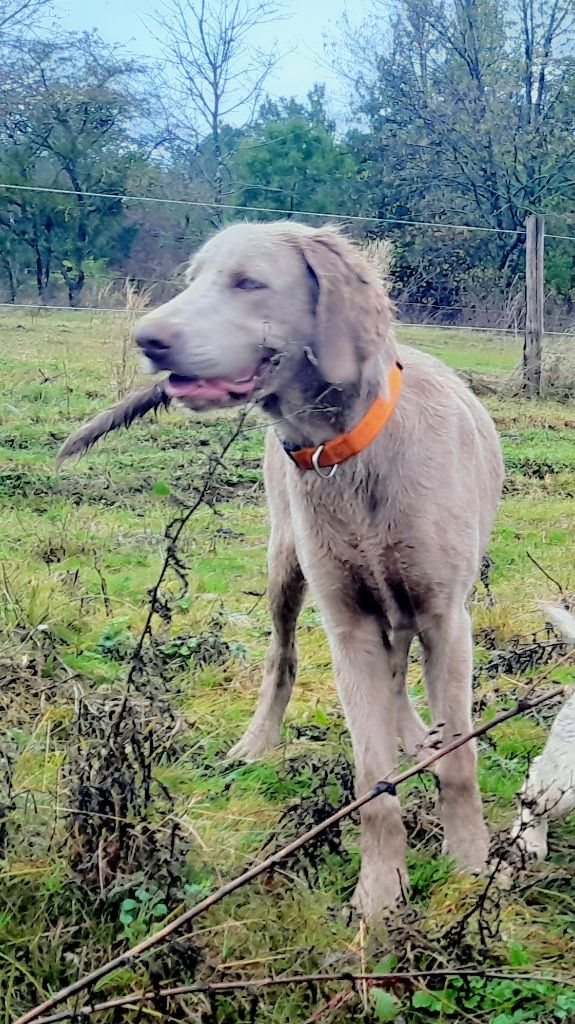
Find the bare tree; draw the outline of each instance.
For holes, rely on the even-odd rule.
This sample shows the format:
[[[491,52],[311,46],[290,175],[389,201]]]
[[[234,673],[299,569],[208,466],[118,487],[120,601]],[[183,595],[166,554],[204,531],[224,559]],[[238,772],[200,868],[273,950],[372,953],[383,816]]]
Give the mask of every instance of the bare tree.
[[[230,123],[240,118],[243,124],[250,123],[260,102],[264,85],[278,58],[276,45],[268,53],[250,45],[249,38],[255,28],[282,17],[282,8],[271,0],[166,0],[152,18],[165,34],[164,55],[168,70],[164,88],[169,98],[170,133],[180,142],[191,143],[196,153],[208,158],[203,162],[213,190],[215,222],[221,223],[227,157],[225,139]]]
[[[40,14],[51,5],[52,0],[0,0],[0,33],[7,31],[18,31],[32,26]]]
[[[373,133],[381,164],[387,167],[396,197],[404,200],[424,185],[426,194],[418,216],[433,213],[469,219],[501,231],[494,244],[499,272],[515,275],[526,215],[552,210],[555,198],[573,195],[572,167],[575,154],[571,109],[575,78],[575,5],[572,0],[397,0],[390,15],[386,0],[374,0],[370,21],[356,28],[344,22],[345,55],[335,54],[335,65],[354,88],[356,103]]]

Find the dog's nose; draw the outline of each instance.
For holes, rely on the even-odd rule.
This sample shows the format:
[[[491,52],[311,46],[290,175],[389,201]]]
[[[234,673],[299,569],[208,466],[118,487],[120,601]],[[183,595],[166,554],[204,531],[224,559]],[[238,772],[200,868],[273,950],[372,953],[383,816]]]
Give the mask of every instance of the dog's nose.
[[[162,361],[169,357],[169,352],[181,342],[182,334],[181,327],[177,322],[173,322],[171,318],[149,315],[142,318],[136,325],[134,331],[134,338],[137,345],[146,357],[153,361]]]
[[[170,343],[158,336],[158,332],[146,329],[141,330],[137,328],[135,332],[135,339],[138,346],[148,358],[153,359],[165,354],[171,347]]]

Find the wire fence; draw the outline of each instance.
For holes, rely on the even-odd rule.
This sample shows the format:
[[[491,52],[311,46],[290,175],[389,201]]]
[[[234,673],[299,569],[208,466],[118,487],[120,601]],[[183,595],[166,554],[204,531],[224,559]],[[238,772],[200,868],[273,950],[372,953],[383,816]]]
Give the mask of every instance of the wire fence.
[[[0,182],[0,192],[34,193],[105,200],[115,200],[125,204],[156,204],[168,206],[272,215],[278,218],[287,217],[315,218],[340,223],[358,223],[423,229],[441,232],[458,232],[526,238],[525,228],[505,228],[449,221],[414,220],[402,218],[296,209],[284,210],[269,206],[247,205],[174,197],[128,194],[113,192],[80,190],[6,182]],[[452,330],[469,330],[516,335],[521,328],[515,315],[506,314],[502,306],[468,305],[434,302],[420,302],[399,298],[396,303],[400,309],[419,309],[423,315],[430,314],[437,319],[425,322],[402,321],[404,327],[441,328]],[[129,272],[122,273],[85,271],[84,280],[102,285],[108,282],[110,286],[129,281],[152,289],[171,287],[175,289],[184,286],[184,270],[172,277],[151,277]],[[73,311],[95,313],[127,314],[127,310],[109,305],[75,305],[47,302],[0,302],[0,309]],[[462,318],[476,319],[479,307],[485,313],[492,313],[496,319],[516,320],[513,326],[506,324],[445,323],[438,317],[457,314]],[[178,245],[188,241],[198,244],[199,235],[153,231],[151,236],[169,238]],[[547,233],[545,238],[575,243],[575,235]],[[574,333],[570,325],[561,330],[545,331],[546,335],[557,336]]]
[[[13,310],[17,309],[31,311],[39,315],[50,312],[87,313],[124,316],[129,318],[135,314],[132,309],[98,306],[79,306],[0,302],[0,309]],[[440,322],[422,322],[397,320],[397,325],[401,328],[408,328],[416,330],[439,330],[481,332],[497,335],[511,335],[518,337],[522,332],[519,328],[465,324],[448,324]],[[575,336],[575,325],[571,328],[566,328],[562,331],[544,331],[547,337],[567,338]]]
[[[173,277],[150,277],[128,271],[122,273],[94,272],[85,272],[84,276],[86,280],[102,284],[107,281],[111,284],[130,281],[135,283],[139,286],[150,286],[165,285],[180,288],[185,285],[185,271],[183,271]],[[424,312],[441,311],[452,313],[467,313],[471,315],[477,315],[479,304],[483,312],[491,312],[501,317],[502,312],[501,306],[491,306],[481,303],[464,305],[455,303],[425,302],[399,298],[397,302],[400,306],[420,309]],[[0,307],[4,305],[19,306],[15,303],[0,303]]]
[[[483,225],[417,220],[370,215],[312,211],[300,209],[281,210],[274,207],[234,204],[211,201],[166,197],[149,196],[68,189],[44,186],[35,186],[0,182],[0,189],[27,192],[113,200],[124,202],[152,203],[218,210],[259,213],[290,217],[299,216],[350,222],[399,225],[444,230],[471,232],[478,232],[495,235],[509,235],[517,237],[526,237],[525,228],[502,228]],[[547,234],[547,238],[575,242],[575,235]]]

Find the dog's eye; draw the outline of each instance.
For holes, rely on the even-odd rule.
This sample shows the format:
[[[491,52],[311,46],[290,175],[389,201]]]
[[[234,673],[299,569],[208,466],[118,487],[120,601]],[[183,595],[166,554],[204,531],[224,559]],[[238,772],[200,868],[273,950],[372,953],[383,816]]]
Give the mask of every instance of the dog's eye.
[[[250,277],[240,277],[235,283],[234,287],[241,290],[250,291],[263,289],[267,287],[265,284]]]

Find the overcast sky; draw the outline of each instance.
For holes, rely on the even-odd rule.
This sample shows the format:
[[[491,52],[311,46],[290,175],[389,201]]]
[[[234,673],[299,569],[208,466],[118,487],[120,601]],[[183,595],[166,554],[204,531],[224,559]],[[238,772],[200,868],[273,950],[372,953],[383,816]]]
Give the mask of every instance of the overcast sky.
[[[317,81],[326,82],[329,93],[337,93],[336,79],[323,64],[322,42],[324,33],[333,34],[337,33],[337,24],[345,7],[352,21],[358,22],[366,12],[367,0],[285,0],[286,17],[281,21],[263,26],[252,34],[254,44],[262,48],[270,47],[276,39],[284,56],[269,83],[268,91],[273,95],[293,95],[304,97],[309,88]],[[159,5],[152,0],[56,0],[56,7],[65,28],[72,30],[97,28],[106,41],[121,43],[134,54],[159,55],[160,45],[142,19]]]

